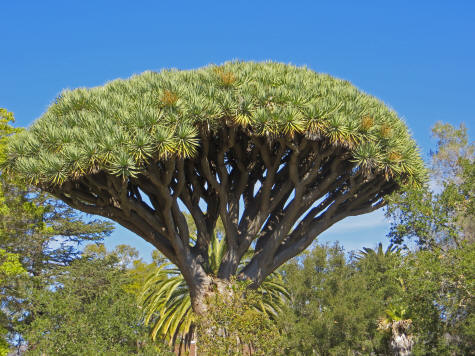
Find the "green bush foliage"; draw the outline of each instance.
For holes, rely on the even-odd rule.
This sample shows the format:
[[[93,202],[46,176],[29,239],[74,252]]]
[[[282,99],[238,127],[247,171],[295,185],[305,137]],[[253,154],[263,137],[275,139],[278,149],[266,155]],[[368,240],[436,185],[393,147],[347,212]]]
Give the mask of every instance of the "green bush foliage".
[[[384,260],[376,265],[368,261],[369,257],[348,262],[342,247],[338,245],[330,246],[317,246],[282,267],[282,272],[291,296],[291,302],[280,318],[280,324],[286,337],[286,355],[306,355],[337,356],[357,353],[365,355],[374,352],[381,354],[388,352],[386,335],[378,332],[378,320],[384,313],[387,298],[399,289],[397,281],[391,274],[398,260],[392,258]]]
[[[209,296],[206,301],[207,305],[207,314],[197,319],[198,331],[197,342],[199,354],[211,356],[216,355],[230,355],[234,356],[241,355],[279,355],[282,350],[282,341],[279,331],[269,315],[258,310],[255,306],[261,303],[262,295],[248,288],[248,283],[232,281],[224,289]]]
[[[129,355],[133,354],[144,355],[157,355],[157,347],[148,342],[147,331],[142,322],[140,311],[137,307],[135,295],[126,290],[133,281],[123,268],[118,265],[119,259],[112,254],[101,258],[82,258],[73,262],[70,266],[62,268],[55,278],[56,282],[54,286],[35,291],[32,300],[34,307],[32,311],[36,316],[33,322],[22,331],[29,346],[27,354],[36,355]],[[166,355],[166,349],[162,349],[160,354]]]

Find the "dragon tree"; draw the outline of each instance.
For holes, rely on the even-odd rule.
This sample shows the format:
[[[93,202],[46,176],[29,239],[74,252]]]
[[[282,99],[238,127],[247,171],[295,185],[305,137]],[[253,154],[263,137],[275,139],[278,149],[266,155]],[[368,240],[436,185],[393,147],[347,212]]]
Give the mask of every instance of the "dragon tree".
[[[407,185],[420,184],[426,176],[418,150],[405,125],[392,110],[379,100],[360,91],[348,82],[302,67],[270,62],[231,62],[190,71],[169,70],[142,73],[125,80],[115,80],[100,87],[65,90],[29,129],[16,135],[10,140],[7,152],[7,171],[61,199],[74,208],[114,220],[152,244],[180,269],[189,287],[193,308],[198,314],[206,311],[203,297],[235,276],[251,281],[251,286],[257,287],[274,270],[309,246],[319,234],[346,217],[368,213],[385,205],[385,196]],[[224,225],[227,248],[216,275],[205,274],[209,245],[219,217]],[[197,229],[195,242],[185,217],[189,212]],[[250,248],[254,252],[252,257],[243,267],[240,261]]]

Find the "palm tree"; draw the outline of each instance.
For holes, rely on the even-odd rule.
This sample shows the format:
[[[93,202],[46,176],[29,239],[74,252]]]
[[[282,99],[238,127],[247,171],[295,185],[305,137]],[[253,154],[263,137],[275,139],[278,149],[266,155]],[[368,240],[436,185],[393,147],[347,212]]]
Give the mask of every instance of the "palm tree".
[[[355,258],[359,269],[368,273],[375,286],[377,285],[381,287],[380,291],[383,291],[383,300],[390,299],[396,287],[393,280],[394,277],[387,273],[390,270],[396,268],[400,262],[401,252],[400,248],[392,245],[389,245],[386,250],[383,250],[382,243],[379,243],[377,248],[373,249],[365,247],[356,254]]]
[[[373,249],[365,247],[359,251],[356,257],[359,260],[366,259],[372,262],[379,262],[381,263],[385,261],[385,259],[389,258],[395,254],[398,254],[401,250],[392,244],[387,247],[386,251],[383,251],[382,243],[380,242],[378,245],[377,249]]]
[[[385,312],[386,316],[380,319],[378,326],[378,330],[389,332],[390,334],[390,345],[394,356],[410,356],[412,353],[412,348],[414,344],[413,336],[410,331],[411,330],[412,322],[405,307],[398,305],[394,305],[390,304],[388,308]]]
[[[193,338],[195,316],[191,308],[191,301],[187,285],[180,271],[170,263],[164,263],[151,272],[144,285],[139,300],[144,312],[146,325],[152,325],[151,336],[154,341],[158,338],[166,339],[170,345],[174,345],[178,342],[189,345]],[[282,277],[277,273],[272,273],[260,286],[257,291],[260,295],[259,302],[254,307],[261,312],[265,312],[271,317],[276,317],[281,310],[284,304],[290,297],[288,292],[283,284]],[[226,250],[226,243],[224,238],[215,234],[212,239],[208,250],[209,260],[206,273],[217,275],[220,264]]]

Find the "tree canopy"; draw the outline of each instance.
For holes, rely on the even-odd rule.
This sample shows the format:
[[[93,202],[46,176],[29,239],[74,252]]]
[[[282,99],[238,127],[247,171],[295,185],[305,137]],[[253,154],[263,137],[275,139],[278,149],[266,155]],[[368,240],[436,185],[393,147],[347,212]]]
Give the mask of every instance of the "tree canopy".
[[[392,220],[391,230],[389,235],[393,243],[404,245],[412,239],[422,248],[433,248],[437,246],[448,248],[455,246],[461,247],[464,242],[474,243],[475,239],[475,201],[474,197],[475,185],[475,144],[469,140],[466,128],[463,124],[458,128],[448,124],[439,123],[432,128],[433,135],[437,140],[437,148],[432,154],[431,179],[435,186],[435,190],[428,185],[423,186],[423,189],[415,189],[408,187],[399,194],[395,195],[388,206],[387,214]]]
[[[208,247],[218,218],[223,222],[227,247],[217,277],[225,281],[237,273],[257,286],[281,264],[301,252],[322,232],[345,217],[370,212],[385,205],[384,197],[404,185],[419,184],[425,179],[425,172],[417,148],[406,127],[394,111],[377,99],[360,91],[348,82],[304,68],[277,63],[231,62],[220,66],[214,65],[191,71],[166,70],[161,72],[146,72],[126,80],[115,80],[101,87],[64,91],[41,118],[26,131],[17,135],[9,142],[7,158],[10,171],[60,198],[77,209],[113,219],[151,243],[180,268],[190,289],[192,299],[212,281],[201,267],[206,264]],[[196,242],[190,248],[190,234],[185,215],[186,210],[191,214],[198,231]],[[239,262],[251,246],[255,256],[239,271]]]

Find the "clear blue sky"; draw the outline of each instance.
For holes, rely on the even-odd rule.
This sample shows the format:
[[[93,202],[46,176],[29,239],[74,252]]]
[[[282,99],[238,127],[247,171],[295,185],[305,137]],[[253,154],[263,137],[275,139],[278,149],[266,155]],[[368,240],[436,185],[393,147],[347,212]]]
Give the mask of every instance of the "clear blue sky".
[[[318,72],[324,72],[350,81],[361,89],[380,98],[397,111],[410,127],[424,154],[434,145],[430,140],[430,127],[439,120],[455,124],[465,122],[472,138],[475,126],[475,1],[284,1],[78,1],[7,1],[0,1],[0,105],[15,113],[18,126],[27,126],[40,115],[63,88],[96,86],[119,77],[124,78],[143,71],[170,68],[189,69],[233,59],[252,60],[271,60],[307,66]],[[342,222],[323,235],[321,240],[340,240],[348,250],[372,245],[384,239],[387,226],[380,211],[372,215]],[[147,245],[123,229],[119,229],[106,244],[128,243],[139,248],[143,256],[148,257]]]

